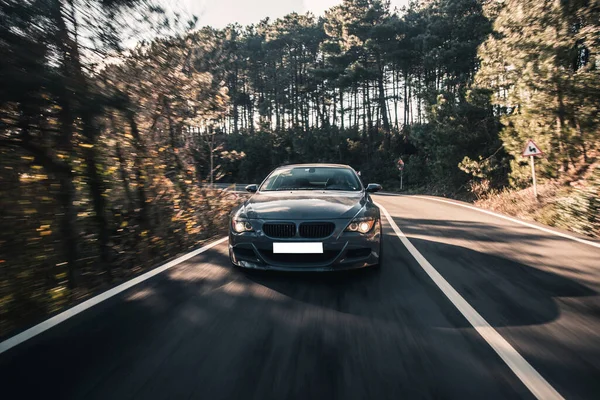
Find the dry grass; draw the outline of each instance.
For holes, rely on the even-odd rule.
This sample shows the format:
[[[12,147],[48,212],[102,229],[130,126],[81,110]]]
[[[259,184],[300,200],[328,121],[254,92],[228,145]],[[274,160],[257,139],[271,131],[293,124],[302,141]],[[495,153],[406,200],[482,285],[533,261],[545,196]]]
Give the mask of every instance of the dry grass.
[[[576,179],[567,179],[560,182],[555,181],[538,186],[538,199],[533,198],[533,188],[517,191],[506,190],[492,194],[474,202],[477,206],[521,219],[535,221],[551,226],[557,227],[581,234],[596,238],[600,237],[600,168],[599,164],[594,164]]]
[[[552,182],[538,186],[538,199],[536,200],[533,193],[533,188],[529,188],[517,191],[511,190],[506,190],[489,195],[482,199],[475,201],[475,205],[493,211],[527,220],[536,221],[555,227],[554,209],[559,198],[566,195],[566,188],[555,182]]]

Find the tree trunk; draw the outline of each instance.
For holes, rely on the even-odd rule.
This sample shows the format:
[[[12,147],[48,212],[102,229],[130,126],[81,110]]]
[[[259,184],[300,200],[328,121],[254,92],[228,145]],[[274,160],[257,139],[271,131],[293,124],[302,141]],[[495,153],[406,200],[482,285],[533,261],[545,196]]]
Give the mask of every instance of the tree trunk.
[[[76,197],[76,192],[73,180],[73,174],[70,167],[58,174],[60,185],[59,202],[62,212],[62,216],[60,224],[61,242],[68,269],[68,287],[72,289],[76,288],[78,283],[77,265],[78,253],[78,236],[76,232],[76,218],[77,214],[74,204]],[[60,106],[59,119],[62,133],[59,139],[59,150],[70,156],[74,150],[72,142],[75,117],[73,111],[73,102],[71,93],[65,82],[61,87],[61,92],[58,97],[58,102]],[[53,12],[52,16],[57,26],[57,41],[62,58],[61,67],[63,75],[67,78],[72,75],[72,42],[62,14],[63,6],[59,0],[55,0],[51,8]]]
[[[344,89],[340,88],[340,111],[341,129],[343,132],[344,128],[344,117],[345,119],[344,112],[344,103],[343,90]]]
[[[409,124],[410,107],[408,89],[408,74],[406,70],[404,72],[404,82],[403,80],[404,88],[404,118],[403,125],[405,126]]]
[[[168,123],[169,135],[169,143],[171,150],[171,154],[176,171],[179,178],[181,178],[181,174],[184,172],[184,168],[178,154],[178,135],[180,131],[179,127],[174,124],[171,113],[170,105],[166,97],[163,99],[164,105],[164,110],[166,113]],[[187,188],[183,188],[184,192]]]
[[[83,152],[86,164],[86,172],[95,215],[94,219],[97,225],[99,237],[99,244],[100,262],[102,266],[108,273],[109,279],[111,275],[109,257],[109,232],[105,212],[106,204],[104,196],[104,185],[101,177],[97,169],[96,150],[94,146],[99,133],[98,129],[94,125],[94,112],[88,103],[79,104],[82,124],[82,132],[90,147]],[[62,45],[64,69],[66,78],[72,78],[81,98],[87,99],[90,93],[86,79],[82,68],[77,40],[77,31],[73,33],[75,39],[71,38],[63,18],[61,3],[57,1],[57,7],[55,16],[59,32],[59,37],[63,40]],[[69,135],[72,135],[72,125],[73,121],[72,116],[63,121],[69,128]],[[66,193],[74,192],[74,188],[69,188],[69,183],[64,181]],[[74,6],[72,2],[69,2],[71,6],[72,18],[75,24]],[[65,97],[66,103],[71,103],[66,93]],[[66,210],[65,212],[73,212],[73,210]],[[74,241],[69,243],[73,245]],[[65,197],[69,197],[68,193]]]
[[[327,108],[326,100],[325,95],[325,90],[323,86],[322,90],[323,94],[322,103],[321,101],[322,106],[321,119],[321,126],[324,127],[328,127],[330,123],[329,120],[329,116]]]
[[[379,103],[382,118],[383,128],[386,132],[390,132],[390,124],[388,116],[387,106],[386,101],[386,96],[384,82],[384,69],[379,53],[377,57],[379,73],[378,74]]]
[[[358,132],[359,127],[358,112],[358,84],[356,84],[354,90],[354,126]]]
[[[63,253],[66,257],[68,272],[68,287],[72,289],[76,288],[78,283],[77,263],[78,255],[78,243],[79,239],[76,230],[76,219],[77,213],[74,204],[76,196],[75,185],[74,187],[72,176],[68,174],[60,175],[59,181],[60,183],[60,192],[58,196],[61,209],[63,214],[60,225],[61,243],[63,249]]]
[[[145,190],[146,182],[143,159],[145,152],[133,111],[127,109],[126,113],[126,117],[130,127],[130,131],[133,138],[133,145],[135,150],[134,163],[135,171],[139,213],[139,220],[142,230],[149,230],[151,227],[151,222],[149,216],[147,199]]]
[[[367,120],[365,132],[370,137],[372,129],[372,119],[371,106],[369,89],[370,89],[369,83],[370,82],[366,81],[364,89],[364,94],[365,100],[364,109],[362,110],[366,111],[366,114]]]
[[[333,106],[333,125],[336,126],[338,125],[338,121],[337,114],[338,116],[337,109],[337,101],[336,97],[335,88],[333,90],[332,100]]]
[[[398,114],[398,89],[399,73],[396,69],[393,74],[394,80],[393,86],[394,96],[394,124],[396,131],[399,129]]]
[[[563,133],[565,124],[565,107],[563,99],[562,89],[561,85],[559,81],[557,81],[557,96],[558,114],[556,120],[556,133],[559,144],[559,149],[561,156],[561,160],[563,167],[563,172],[566,173],[569,168],[569,154],[567,145],[565,142]]]
[[[119,175],[120,175],[123,187],[128,203],[127,208],[129,209],[133,208],[134,204],[134,200],[129,185],[129,180],[127,172],[127,168],[125,158],[123,154],[121,146],[119,141],[117,141],[116,146],[116,153],[119,164]]]
[[[584,163],[586,163],[587,164],[589,160],[587,152],[586,141],[585,134],[577,118],[575,120],[575,125],[579,133],[579,140],[582,150],[582,154],[584,159]]]
[[[109,280],[113,278],[110,264],[109,247],[109,241],[110,237],[106,215],[106,203],[104,195],[105,192],[104,183],[101,176],[98,171],[95,147],[85,149],[84,155],[86,164],[86,171],[94,212],[94,217],[98,230],[99,248],[101,265],[107,272]]]

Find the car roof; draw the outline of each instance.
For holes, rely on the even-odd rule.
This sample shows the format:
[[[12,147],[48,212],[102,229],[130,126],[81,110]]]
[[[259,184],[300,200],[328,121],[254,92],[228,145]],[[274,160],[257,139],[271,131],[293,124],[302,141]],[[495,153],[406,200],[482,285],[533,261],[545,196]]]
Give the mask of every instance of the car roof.
[[[283,165],[277,168],[278,169],[289,168],[301,168],[322,167],[331,167],[340,168],[353,169],[348,165],[339,164],[325,163],[308,163],[304,164],[297,164]]]

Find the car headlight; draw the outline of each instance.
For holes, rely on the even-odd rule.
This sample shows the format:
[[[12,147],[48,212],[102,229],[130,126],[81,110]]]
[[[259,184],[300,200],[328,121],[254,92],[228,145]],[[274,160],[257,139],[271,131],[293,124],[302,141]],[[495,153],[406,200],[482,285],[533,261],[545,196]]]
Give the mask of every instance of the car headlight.
[[[242,220],[240,220],[232,219],[232,228],[234,232],[238,233],[249,232],[254,231],[252,226],[250,222]]]
[[[352,220],[345,230],[347,232],[353,232],[368,233],[373,227],[375,223],[375,219],[370,217],[364,217],[362,218],[356,218]]]

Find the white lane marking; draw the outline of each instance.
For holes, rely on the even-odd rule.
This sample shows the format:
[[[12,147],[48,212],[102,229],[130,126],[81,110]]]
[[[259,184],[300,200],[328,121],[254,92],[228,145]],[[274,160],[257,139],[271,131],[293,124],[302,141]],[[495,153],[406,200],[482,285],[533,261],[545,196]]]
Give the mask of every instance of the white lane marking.
[[[109,290],[91,298],[63,312],[40,323],[0,343],[0,354],[18,345],[80,313],[122,292],[189,259],[210,249],[226,241],[229,238],[225,237],[184,255],[137,277],[132,279]]]
[[[569,239],[577,242],[595,247],[600,248],[600,243],[580,238],[546,228],[514,218],[476,207],[446,200],[437,198],[417,195],[410,195],[411,198],[418,198],[445,203],[470,209],[490,215],[529,227],[561,237]],[[378,195],[391,196],[398,196],[394,194],[378,193]]]
[[[376,203],[383,213],[396,234],[401,241],[422,268],[458,310],[502,359],[521,381],[533,394],[539,400],[564,399],[514,348],[456,291],[413,245],[395,223],[387,210],[380,204]]]

